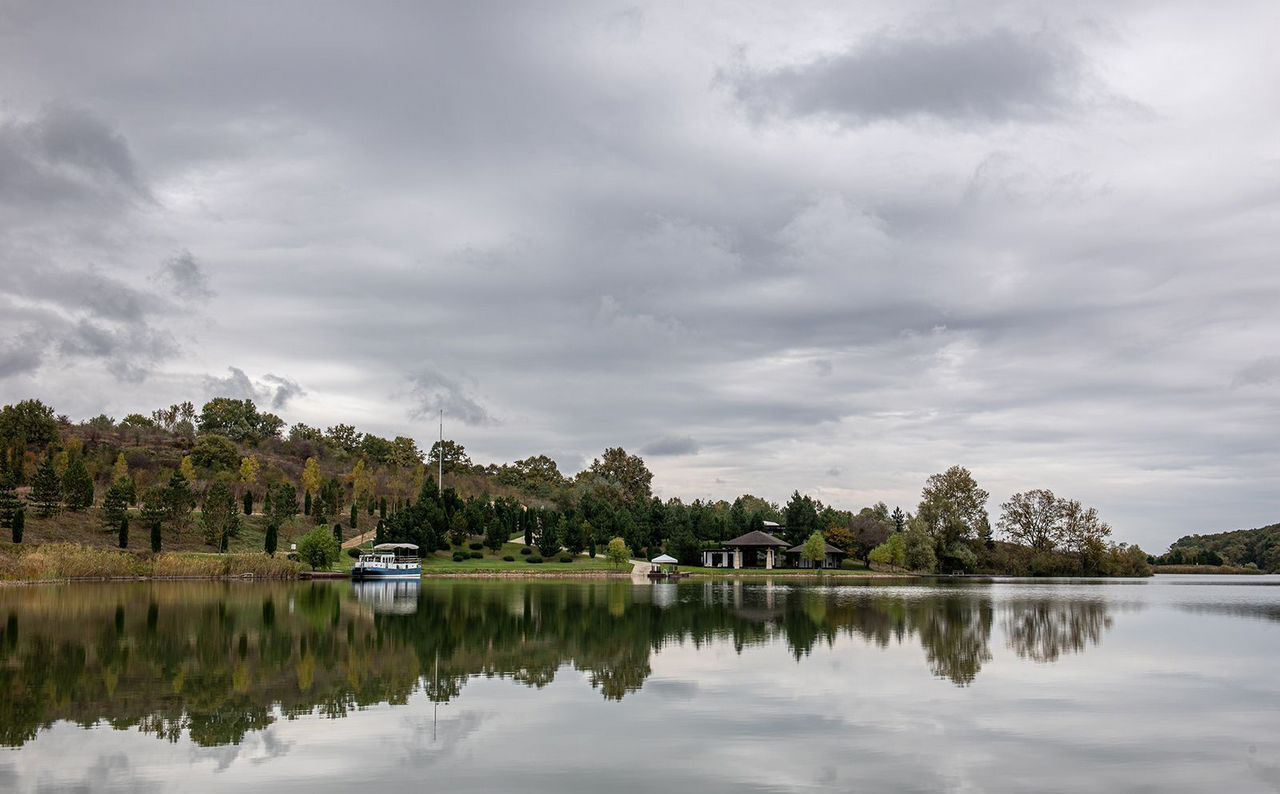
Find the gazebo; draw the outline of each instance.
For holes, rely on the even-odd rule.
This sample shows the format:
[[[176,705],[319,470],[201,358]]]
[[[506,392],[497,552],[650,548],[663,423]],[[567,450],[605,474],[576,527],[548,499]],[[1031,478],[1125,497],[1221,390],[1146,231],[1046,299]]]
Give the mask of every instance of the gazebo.
[[[650,576],[660,578],[670,578],[678,575],[677,570],[678,560],[672,556],[667,554],[663,554],[650,560],[653,566],[650,571]]]

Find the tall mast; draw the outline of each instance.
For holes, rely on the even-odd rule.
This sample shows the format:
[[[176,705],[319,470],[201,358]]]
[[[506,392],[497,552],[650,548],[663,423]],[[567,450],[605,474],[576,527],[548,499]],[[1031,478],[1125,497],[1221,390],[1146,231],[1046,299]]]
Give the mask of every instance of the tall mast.
[[[442,498],[443,457],[444,455],[443,436],[443,410],[440,408],[440,445],[438,459],[438,496]]]

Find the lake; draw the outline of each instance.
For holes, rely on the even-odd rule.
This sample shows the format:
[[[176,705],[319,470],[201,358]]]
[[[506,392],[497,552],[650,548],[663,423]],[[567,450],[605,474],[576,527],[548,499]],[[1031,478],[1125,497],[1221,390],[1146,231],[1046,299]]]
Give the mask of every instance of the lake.
[[[0,588],[0,781],[2,791],[347,791],[382,786],[440,791],[621,792],[683,787],[697,792],[810,791],[1280,791],[1280,577],[1167,577],[1148,580],[959,582],[827,585],[755,580],[634,585],[627,581],[465,580],[388,583],[155,582]]]

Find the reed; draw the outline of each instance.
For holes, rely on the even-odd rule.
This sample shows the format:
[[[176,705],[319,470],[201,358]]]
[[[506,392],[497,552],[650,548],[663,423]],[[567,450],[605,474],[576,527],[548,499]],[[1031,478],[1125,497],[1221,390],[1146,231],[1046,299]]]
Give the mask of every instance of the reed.
[[[261,554],[143,553],[96,548],[67,543],[55,543],[35,546],[7,544],[0,548],[0,581],[52,581],[70,579],[136,578],[143,577],[168,578],[217,578],[247,576],[271,579],[296,579],[302,571],[301,565],[281,557],[274,558]]]

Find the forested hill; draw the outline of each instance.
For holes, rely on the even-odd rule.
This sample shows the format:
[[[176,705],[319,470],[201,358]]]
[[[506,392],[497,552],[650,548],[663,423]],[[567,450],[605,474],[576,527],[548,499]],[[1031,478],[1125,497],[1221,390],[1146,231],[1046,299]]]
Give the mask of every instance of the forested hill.
[[[1254,567],[1267,572],[1280,572],[1280,523],[1257,528],[1229,531],[1210,534],[1185,536],[1172,543],[1169,552],[1156,559],[1158,564],[1182,565],[1191,564]]]

